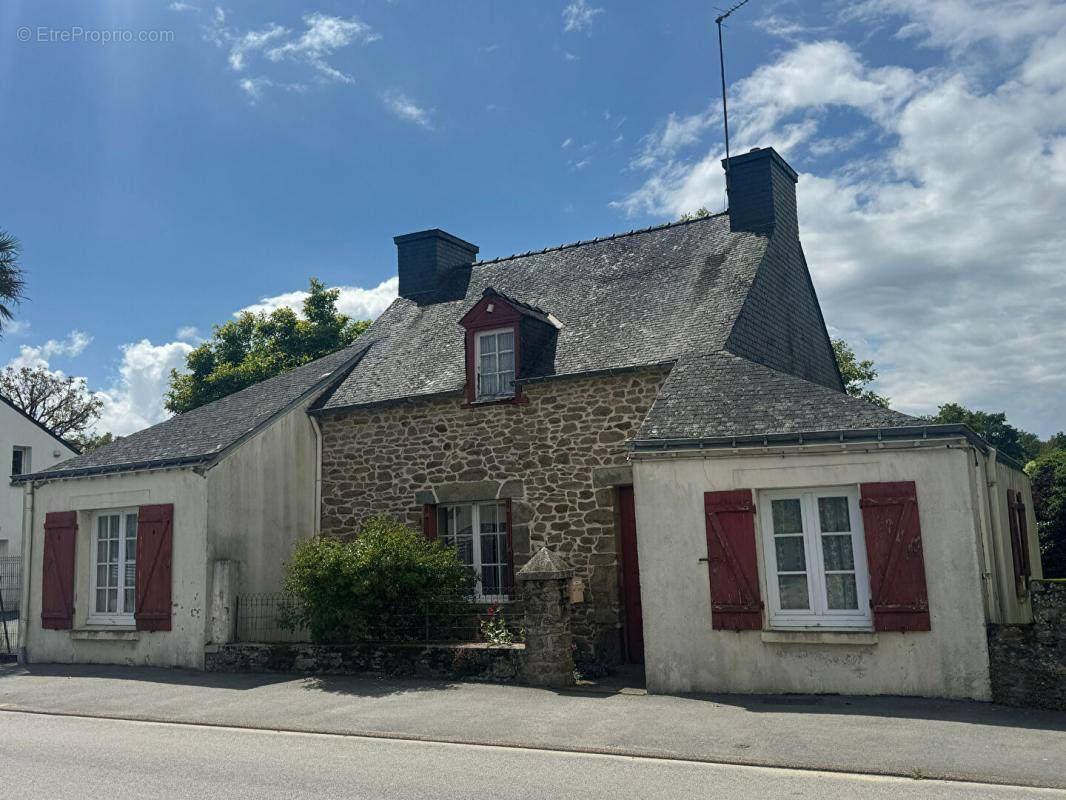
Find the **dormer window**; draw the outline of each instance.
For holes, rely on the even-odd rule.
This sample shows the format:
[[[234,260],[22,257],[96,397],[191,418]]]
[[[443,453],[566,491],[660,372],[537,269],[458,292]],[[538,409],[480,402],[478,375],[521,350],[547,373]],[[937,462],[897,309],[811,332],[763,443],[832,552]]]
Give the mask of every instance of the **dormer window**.
[[[465,329],[466,359],[466,406],[473,407],[502,403],[522,403],[522,381],[542,374],[553,367],[556,333],[562,324],[546,312],[487,288],[482,297],[458,322]]]
[[[515,393],[515,328],[505,328],[476,333],[476,401],[496,400],[513,397]]]

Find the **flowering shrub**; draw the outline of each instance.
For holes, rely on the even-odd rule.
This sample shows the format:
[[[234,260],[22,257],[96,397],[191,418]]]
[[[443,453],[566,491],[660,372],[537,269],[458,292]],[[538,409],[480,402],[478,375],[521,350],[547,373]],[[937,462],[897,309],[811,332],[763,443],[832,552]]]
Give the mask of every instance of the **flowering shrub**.
[[[521,628],[517,633],[511,629],[506,620],[502,615],[500,606],[490,606],[486,611],[486,616],[481,620],[480,627],[483,640],[488,643],[495,645],[510,645],[523,638]]]

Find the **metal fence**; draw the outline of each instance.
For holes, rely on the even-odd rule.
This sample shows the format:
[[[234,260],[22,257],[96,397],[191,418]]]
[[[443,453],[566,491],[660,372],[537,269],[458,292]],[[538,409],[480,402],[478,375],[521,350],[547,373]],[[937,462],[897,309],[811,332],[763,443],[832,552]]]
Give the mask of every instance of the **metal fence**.
[[[0,557],[0,656],[9,656],[14,654],[17,645],[18,625],[18,614],[21,595],[21,557]]]
[[[351,642],[422,643],[446,643],[487,641],[500,636],[518,641],[522,638],[521,609],[507,598],[497,598],[492,602],[466,596],[433,596],[435,597],[394,601],[370,620],[355,622],[339,613],[330,626],[335,631],[352,630],[352,635],[339,637]],[[313,638],[310,630],[301,624],[300,606],[292,597],[283,593],[240,594],[237,604],[237,639],[241,642],[259,643],[310,642]]]

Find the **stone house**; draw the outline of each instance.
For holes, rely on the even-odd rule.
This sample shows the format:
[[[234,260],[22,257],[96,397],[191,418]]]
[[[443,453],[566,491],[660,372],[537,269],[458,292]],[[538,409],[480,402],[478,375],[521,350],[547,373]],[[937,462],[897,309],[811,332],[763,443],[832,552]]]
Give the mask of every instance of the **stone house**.
[[[727,213],[479,262],[477,246],[437,229],[397,237],[400,296],[350,349],[25,480],[32,502],[35,592],[67,612],[60,630],[31,618],[25,646],[31,659],[167,661],[175,651],[145,644],[165,633],[141,622],[139,600],[125,624],[101,632],[84,609],[97,602],[88,573],[100,516],[133,518],[147,507],[171,505],[174,565],[180,540],[188,541],[189,572],[167,584],[174,620],[184,619],[183,664],[219,634],[212,624],[220,574],[246,592],[278,590],[282,562],[297,539],[311,532],[346,536],[371,514],[397,516],[456,549],[479,573],[482,600],[508,602],[515,572],[542,546],[558,552],[574,567],[583,600],[570,611],[576,641],[591,658],[644,662],[652,690],[841,691],[988,697],[987,622],[1025,620],[1029,577],[1040,577],[1029,486],[1023,473],[963,427],[931,425],[846,395],[800,244],[795,195],[796,172],[769,147],[729,159]],[[50,535],[77,579],[41,577]],[[138,634],[125,652],[99,641]]]

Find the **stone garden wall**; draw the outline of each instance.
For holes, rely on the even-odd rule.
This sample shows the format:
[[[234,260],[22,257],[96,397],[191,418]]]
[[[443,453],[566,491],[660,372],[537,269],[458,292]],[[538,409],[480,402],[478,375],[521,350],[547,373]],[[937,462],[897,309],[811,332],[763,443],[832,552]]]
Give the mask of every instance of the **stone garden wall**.
[[[539,547],[549,547],[564,556],[585,585],[585,603],[573,607],[572,627],[576,642],[600,659],[615,660],[620,656],[618,565],[614,486],[631,483],[625,442],[637,431],[657,393],[666,371],[659,368],[593,378],[552,380],[525,385],[523,403],[463,408],[460,395],[333,412],[321,416],[323,439],[322,533],[343,535],[355,530],[363,519],[383,512],[420,527],[423,504],[511,498],[513,514],[512,540],[517,571]]]
[[[989,625],[990,667],[993,701],[1009,705],[1066,710],[1066,582],[1034,581],[1031,585],[1031,602],[1034,618],[1031,624]]]

